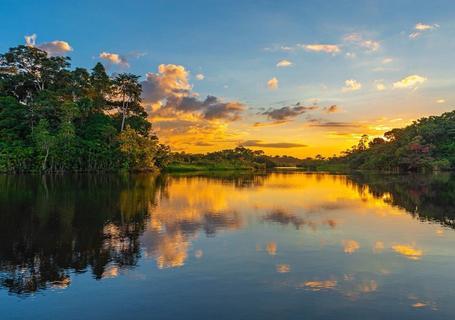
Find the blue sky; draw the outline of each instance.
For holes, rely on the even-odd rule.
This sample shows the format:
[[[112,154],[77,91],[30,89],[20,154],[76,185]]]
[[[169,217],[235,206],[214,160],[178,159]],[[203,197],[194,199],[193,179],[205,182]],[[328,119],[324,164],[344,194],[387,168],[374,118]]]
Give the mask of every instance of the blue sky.
[[[67,42],[73,50],[68,52],[74,66],[92,67],[97,61],[103,61],[110,72],[131,72],[144,76],[148,72],[156,73],[160,64],[182,66],[187,73],[183,76],[191,87],[191,95],[198,94],[201,100],[207,95],[217,96],[220,100],[239,102],[244,106],[238,119],[206,119],[179,111],[172,115],[151,117],[164,140],[177,148],[202,152],[247,141],[254,147],[254,140],[260,144],[290,142],[296,145],[285,150],[270,147],[270,153],[285,153],[297,155],[339,152],[358,137],[364,128],[371,135],[380,135],[387,127],[403,125],[419,117],[451,110],[455,100],[455,64],[453,60],[455,45],[455,1],[161,1],[23,1],[1,0],[0,5],[0,49],[3,53],[10,47],[24,43],[24,35],[37,34],[36,45],[58,40]],[[266,112],[285,107],[293,108],[297,105],[318,105],[319,111],[298,111],[280,120]],[[128,66],[113,63],[99,57],[102,52],[118,54],[128,61]],[[403,89],[393,84],[414,75],[424,79]],[[310,50],[307,45],[336,45],[338,52]],[[316,127],[315,123],[352,123],[351,131],[340,130],[341,125]],[[210,141],[195,148],[189,144],[196,139]],[[175,119],[185,120],[185,128],[169,131],[169,127],[183,125]],[[278,88],[267,87],[267,81],[277,78]],[[279,68],[276,63],[286,59],[292,65]],[[322,112],[332,105],[337,105],[337,113]],[[190,134],[201,128],[206,138]],[[204,80],[196,80],[196,74],[204,74]],[[380,83],[385,90],[377,90]]]

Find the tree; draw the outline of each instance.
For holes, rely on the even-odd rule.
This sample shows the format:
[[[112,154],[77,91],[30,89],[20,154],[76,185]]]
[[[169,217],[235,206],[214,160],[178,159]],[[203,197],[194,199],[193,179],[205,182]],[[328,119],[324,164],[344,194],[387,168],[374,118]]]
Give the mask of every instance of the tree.
[[[34,132],[33,137],[39,154],[39,158],[42,159],[41,170],[45,171],[47,167],[47,162],[50,154],[55,144],[55,137],[49,132],[48,127],[48,123],[46,119],[42,119],[38,124]]]
[[[115,76],[114,82],[115,92],[119,100],[119,107],[122,118],[121,124],[120,131],[124,131],[125,121],[128,115],[132,112],[140,113],[143,109],[141,105],[140,106],[141,99],[140,95],[142,90],[141,84],[139,82],[139,76],[134,75],[129,73],[122,73]]]
[[[120,150],[125,158],[124,166],[128,169],[139,170],[151,169],[155,168],[155,157],[157,149],[157,144],[156,139],[152,139],[149,137],[144,137],[138,134],[135,130],[128,126],[127,126],[125,130],[121,132],[119,136]]]

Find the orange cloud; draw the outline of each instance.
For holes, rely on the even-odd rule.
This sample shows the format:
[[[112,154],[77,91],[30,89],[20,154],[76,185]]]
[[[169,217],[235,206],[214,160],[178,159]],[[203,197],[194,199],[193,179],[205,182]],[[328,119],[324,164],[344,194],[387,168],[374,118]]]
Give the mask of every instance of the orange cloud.
[[[59,40],[57,40],[50,42],[42,43],[37,45],[36,42],[37,37],[36,33],[31,35],[25,35],[26,45],[32,47],[37,47],[37,48],[47,52],[50,56],[55,56],[62,55],[68,52],[73,51],[73,49],[68,42]]]
[[[99,58],[106,60],[114,64],[122,65],[127,66],[129,65],[127,60],[125,57],[118,55],[120,54],[105,52],[103,52],[99,54]]]
[[[276,90],[278,88],[278,84],[279,82],[277,78],[275,77],[271,78],[271,79],[267,81],[267,87],[271,90]]]

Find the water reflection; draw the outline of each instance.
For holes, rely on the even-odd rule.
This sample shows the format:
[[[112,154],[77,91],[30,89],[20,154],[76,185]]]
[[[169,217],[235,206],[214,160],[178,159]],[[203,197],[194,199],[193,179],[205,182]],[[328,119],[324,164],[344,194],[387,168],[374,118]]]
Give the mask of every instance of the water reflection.
[[[392,231],[399,227],[418,228],[419,222],[411,223],[405,218],[412,216],[421,221],[437,222],[441,226],[433,231],[434,237],[444,237],[444,227],[454,228],[455,179],[449,175],[421,176],[336,175],[289,173],[275,173],[267,175],[179,176],[130,175],[110,175],[90,176],[86,175],[43,177],[39,176],[0,176],[0,285],[12,294],[25,295],[49,288],[65,288],[71,285],[73,274],[89,272],[97,279],[118,277],[125,270],[134,268],[144,259],[153,260],[157,269],[183,267],[191,257],[202,260],[208,255],[202,248],[193,250],[192,243],[202,236],[209,238],[217,234],[251,228],[261,228],[260,244],[256,246],[256,252],[263,248],[271,260],[280,258],[282,244],[272,237],[280,237],[290,230],[316,233],[319,246],[312,249],[321,251],[324,247],[333,247],[352,259],[360,253],[383,255],[389,252],[412,261],[421,260],[427,252],[415,238],[393,238],[387,233],[376,233],[371,224],[381,217],[385,218],[382,227]],[[330,274],[297,281],[294,287],[315,292],[330,290],[342,292],[344,296],[354,299],[378,290],[380,281],[357,274],[346,273],[342,275]],[[272,265],[276,274],[293,275],[297,267],[288,261],[276,261]],[[284,229],[278,233],[268,233],[267,228],[278,226]],[[432,303],[415,301],[412,307],[421,308]],[[386,275],[388,271],[382,267],[376,274]]]

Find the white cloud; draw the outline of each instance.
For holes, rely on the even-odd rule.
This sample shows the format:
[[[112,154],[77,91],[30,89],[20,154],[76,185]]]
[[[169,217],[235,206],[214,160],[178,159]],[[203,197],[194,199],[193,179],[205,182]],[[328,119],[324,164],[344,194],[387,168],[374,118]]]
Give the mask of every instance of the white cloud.
[[[305,48],[305,50],[315,52],[322,52],[336,54],[334,53],[339,53],[341,50],[339,46],[338,45],[330,44],[308,44],[306,45],[302,44],[298,46]]]
[[[345,87],[342,88],[342,92],[348,92],[360,90],[362,88],[362,84],[359,82],[353,79],[350,79],[345,81]]]
[[[419,75],[410,75],[394,83],[393,82],[393,87],[396,88],[416,88],[421,84],[422,84],[428,80],[424,77]]]
[[[380,47],[380,43],[376,41],[370,40],[366,40],[362,42],[361,45],[363,47],[370,51],[377,51]]]
[[[200,73],[197,73],[199,74],[195,74],[197,75],[195,76],[197,80],[201,81],[205,79],[205,78],[204,74]]]
[[[421,32],[411,32],[413,33],[409,34],[409,38],[411,39],[415,39],[418,38],[421,34]]]
[[[386,86],[381,82],[377,82],[376,84],[376,88],[378,91],[382,91],[386,90]]]
[[[290,61],[285,59],[280,61],[275,65],[278,67],[289,67],[293,65],[294,64]]]
[[[364,39],[362,35],[358,33],[353,33],[347,35],[343,38],[345,42],[351,43],[358,47],[364,48],[368,51],[377,51],[380,47],[380,43],[377,41],[369,39]]]
[[[415,30],[423,31],[427,30],[431,30],[439,27],[439,25],[437,24],[430,25],[421,23],[417,23],[415,26]]]
[[[42,50],[47,52],[50,56],[55,56],[62,55],[68,52],[73,51],[73,49],[68,42],[59,40],[57,40],[36,45],[37,34],[33,34],[31,35],[26,35],[25,37],[26,45],[31,47],[35,47]]]
[[[278,88],[278,84],[279,82],[277,78],[275,77],[273,77],[273,78],[267,81],[267,87],[271,90],[276,90]]]
[[[382,60],[382,64],[388,64],[394,61],[393,60],[392,58],[385,58]]]
[[[31,47],[35,46],[36,42],[37,35],[35,34],[31,34],[33,35],[26,35],[25,38],[26,44],[27,46],[31,46]]]
[[[440,27],[438,24],[432,24],[432,25],[421,23],[417,23],[414,27],[414,29],[415,31],[409,34],[409,38],[411,39],[415,39],[422,35],[423,32],[434,30]]]

